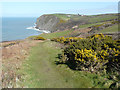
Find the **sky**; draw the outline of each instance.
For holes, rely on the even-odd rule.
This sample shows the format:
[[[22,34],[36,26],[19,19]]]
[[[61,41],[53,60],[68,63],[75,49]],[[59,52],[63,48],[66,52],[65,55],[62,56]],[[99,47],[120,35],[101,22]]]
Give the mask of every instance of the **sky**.
[[[119,0],[1,0],[1,2],[119,2]]]
[[[10,1],[12,2],[5,0],[3,1],[2,1],[0,6],[2,7],[1,9],[2,17],[39,17],[41,15],[46,14],[61,13],[72,14],[76,14],[80,13],[78,14],[91,15],[101,14],[110,13],[117,13],[118,11],[118,4],[117,0],[113,2],[112,0],[108,0],[112,2],[100,2],[101,0],[100,1],[98,0],[99,2],[89,2],[85,0],[87,2],[77,2],[79,1],[73,2],[74,1],[70,2],[60,2],[64,0],[62,0],[59,2],[39,2],[35,0],[28,0],[32,2],[24,2],[25,0],[24,1],[22,0],[20,2],[16,2],[13,0]]]

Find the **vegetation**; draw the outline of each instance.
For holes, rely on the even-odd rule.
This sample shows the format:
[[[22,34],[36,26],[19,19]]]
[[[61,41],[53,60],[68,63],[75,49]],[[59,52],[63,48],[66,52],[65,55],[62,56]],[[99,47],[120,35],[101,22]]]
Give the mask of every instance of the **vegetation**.
[[[33,40],[47,40],[44,38],[39,36],[37,36],[33,38],[35,39]]]
[[[37,40],[44,40],[44,42],[41,42],[37,45],[31,49],[29,57],[24,61],[20,69],[16,66],[16,68],[18,72],[10,76],[11,81],[12,79],[15,83],[15,87],[33,88],[120,88],[120,69],[119,71],[120,65],[120,40],[113,40],[112,37],[108,36],[104,36],[103,34],[97,34],[84,38],[78,37],[76,37],[81,35],[82,34],[86,35],[92,33],[89,33],[88,27],[94,28],[94,30],[97,30],[97,33],[103,32],[101,33],[116,32],[117,32],[118,28],[116,19],[118,18],[117,14],[95,15],[89,16],[85,16],[69,14],[51,14],[57,16],[61,20],[57,23],[60,24],[64,27],[69,26],[67,27],[70,27],[65,30],[61,30],[51,33],[46,34],[46,33],[36,36],[31,36],[29,37],[33,42]],[[14,43],[7,44],[3,47],[10,46],[16,44],[16,43],[12,42]],[[20,61],[18,56],[16,54],[16,60]],[[26,49],[29,45],[25,43],[26,47]],[[77,26],[76,28],[72,29],[70,28]],[[24,53],[24,50],[21,50],[22,54]],[[44,21],[46,22],[49,20],[47,19]],[[66,24],[66,26],[62,25],[62,24]],[[19,45],[22,47],[23,49],[23,45]],[[11,77],[16,77],[14,78],[11,79]],[[87,30],[85,29],[83,28],[87,28]],[[10,84],[13,82],[9,82]],[[69,23],[66,22],[69,21]]]
[[[92,24],[87,24],[79,25],[79,28],[86,28],[90,27],[94,25],[100,24],[102,23],[94,23]]]
[[[63,20],[67,20],[67,21],[71,19],[75,21],[78,20],[76,21],[80,20],[79,21],[84,19],[85,20],[90,22],[88,23],[91,23],[102,22],[111,20],[119,18],[118,17],[118,15],[116,14],[109,14],[97,15],[93,15],[89,16],[91,15],[85,16],[78,15],[76,14],[77,15],[73,14],[51,14],[54,15]]]
[[[29,39],[36,40],[47,40],[43,37],[39,36],[30,36]]]
[[[15,42],[11,42],[11,43],[4,45],[2,45],[2,47],[6,47],[16,44]]]
[[[98,22],[102,22],[111,20],[116,19],[118,18],[118,14],[104,14],[102,15],[92,15],[90,19],[89,18],[89,22],[96,22],[94,23]]]
[[[70,17],[69,17],[65,14],[52,14],[60,18],[61,19],[66,21],[70,19]]]
[[[118,86],[117,86],[119,82],[118,82],[120,79],[119,75],[120,69],[119,71],[120,65],[120,49],[119,44],[120,46],[120,41],[118,40],[112,40],[112,37],[106,36],[105,36],[102,34],[98,34],[85,38],[79,38],[75,37],[67,38],[62,37],[60,38],[55,38],[51,40],[58,42],[59,42],[66,45],[66,44],[68,45],[64,50],[62,55],[61,53],[61,60],[57,62],[67,64],[70,68],[74,70],[87,71],[96,73],[100,73],[111,74],[110,77],[114,80],[113,76],[114,77],[116,77],[116,82],[113,82],[117,85],[114,87],[120,87]]]
[[[45,17],[42,17],[38,18],[37,23],[37,28],[40,28],[39,24],[40,26],[41,24],[41,29],[43,28],[47,30],[51,30],[49,31],[54,32],[58,30],[61,31],[66,30],[70,29],[69,30],[75,26],[82,28],[91,26],[92,25],[100,24],[104,22],[108,22],[116,20],[118,20],[118,15],[116,14],[111,14],[95,15],[88,15],[72,14],[47,14],[43,15]],[[43,20],[42,22],[38,22],[41,20]],[[115,22],[112,22],[113,25]],[[52,19],[52,23],[51,21]]]
[[[69,33],[70,33],[74,30],[66,30],[64,31],[60,31],[52,33],[47,34],[45,33],[44,33],[40,35],[38,35],[47,39],[52,39],[52,38],[64,36],[69,35]]]
[[[101,30],[105,31],[102,29],[105,29],[115,25],[118,25],[118,21],[117,20],[113,20],[111,21],[106,22],[99,24],[98,24],[91,26],[92,30],[89,32],[97,32]],[[115,31],[114,29],[113,31]],[[118,30],[118,29],[117,28],[117,30]]]
[[[116,25],[114,25],[104,29],[97,32],[98,33],[109,33],[118,32],[118,24]]]
[[[22,41],[11,41],[13,42],[9,42],[1,43],[0,47],[6,47],[14,45]]]
[[[112,83],[112,81],[110,80],[105,79],[104,75],[102,76],[101,76],[98,74],[86,72],[80,71],[76,71],[69,68],[67,67],[69,66],[61,64],[57,65],[58,64],[54,61],[58,61],[59,59],[59,54],[62,54],[61,44],[49,41],[45,41],[40,43],[35,47],[33,47],[31,51],[30,56],[31,57],[27,58],[22,67],[23,68],[19,70],[18,74],[21,73],[24,75],[22,79],[24,80],[20,83],[17,85],[20,85],[24,87],[33,88],[33,87],[36,88],[106,88],[110,86],[108,85]]]

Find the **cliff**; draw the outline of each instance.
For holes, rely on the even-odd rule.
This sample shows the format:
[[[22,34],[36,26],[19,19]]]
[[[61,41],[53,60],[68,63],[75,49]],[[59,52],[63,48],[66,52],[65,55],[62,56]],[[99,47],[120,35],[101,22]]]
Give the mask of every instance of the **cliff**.
[[[118,15],[116,14],[106,14],[96,15],[92,15],[86,16],[88,15],[83,15],[77,14],[79,15],[75,14],[46,14],[44,15],[43,15],[38,18],[37,17],[36,28],[37,28],[41,30],[46,30],[52,32],[59,31],[67,29],[73,29],[75,27],[79,27],[81,25],[96,23],[104,22],[106,21],[110,21],[118,18]]]
[[[36,28],[37,28],[41,30],[47,30],[51,32],[54,32],[58,30],[62,30],[69,29],[76,25],[81,24],[85,24],[87,20],[83,18],[84,16],[83,17],[78,19],[78,17],[77,19],[78,15],[70,14],[46,14],[48,15],[43,15],[38,18],[37,17]]]
[[[54,31],[57,24],[58,24],[60,19],[57,17],[53,15],[44,15],[40,16],[38,19],[37,17],[36,28],[37,28],[41,30],[47,30],[53,32]]]

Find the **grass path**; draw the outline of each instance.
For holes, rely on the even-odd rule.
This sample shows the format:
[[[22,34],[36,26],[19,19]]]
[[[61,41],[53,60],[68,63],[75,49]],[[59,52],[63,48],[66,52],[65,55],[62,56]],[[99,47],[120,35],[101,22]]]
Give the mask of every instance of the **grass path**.
[[[55,60],[58,60],[57,55],[62,52],[60,48],[57,46],[58,44],[54,42],[49,41],[45,41],[40,43],[35,47],[32,48],[31,53],[29,57],[24,63],[23,67],[22,68],[19,72],[25,74],[25,81],[21,83],[23,87],[40,88],[77,88],[94,87],[95,85],[98,81],[98,79],[97,78],[97,82],[95,82],[92,80],[94,77],[98,77],[93,75],[84,73],[85,74],[81,74],[81,72],[75,71],[74,71],[70,69],[65,65],[57,65],[55,64]]]

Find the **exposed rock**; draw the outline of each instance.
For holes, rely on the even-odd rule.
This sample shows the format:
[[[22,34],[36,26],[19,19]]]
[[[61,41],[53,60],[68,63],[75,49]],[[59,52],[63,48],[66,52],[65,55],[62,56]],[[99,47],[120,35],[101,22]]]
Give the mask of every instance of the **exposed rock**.
[[[107,16],[105,17],[109,16],[105,14],[103,15],[99,15],[89,16],[83,15],[67,14],[47,14],[43,15],[38,18],[37,17],[36,27],[37,29],[44,30],[52,32],[58,31],[58,30],[60,31],[65,30],[69,29],[67,30],[79,28],[79,25],[82,25],[95,23],[95,22],[91,22],[92,19],[96,19],[97,17],[103,19],[101,18]],[[91,31],[95,32],[93,31],[96,30],[100,30],[110,26],[113,24],[118,23],[116,22],[117,20],[115,15],[117,14],[114,15],[110,14],[108,15],[114,16],[114,19],[110,19],[108,20],[108,19],[101,21],[103,20],[99,21],[96,21],[97,24],[99,22],[104,22],[109,21],[109,22],[111,23],[107,23],[99,25],[94,26],[90,27],[94,30]],[[111,22],[110,21],[114,21],[112,22]]]
[[[56,26],[59,22],[60,19],[57,17],[53,15],[44,15],[40,16],[38,19],[37,17],[36,28],[37,28],[41,30],[47,30],[52,32],[56,30],[54,27],[56,27]]]
[[[74,19],[72,19],[74,18],[70,16],[72,15],[65,14],[66,16],[65,20],[64,18],[62,18],[58,17],[52,14],[48,14],[50,15],[43,15],[38,18],[37,17],[36,27],[37,29],[44,30],[48,31],[53,32],[60,30],[60,31],[63,30],[70,29],[75,26],[76,29],[78,26],[78,25],[82,24],[80,25],[85,24],[88,22],[86,19],[76,19],[78,20]],[[63,17],[65,16],[60,16]]]

